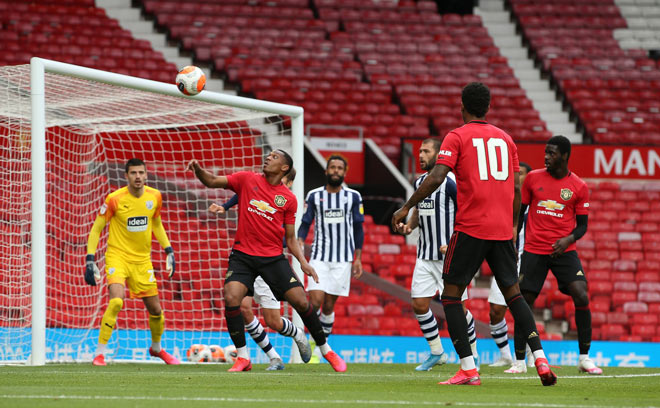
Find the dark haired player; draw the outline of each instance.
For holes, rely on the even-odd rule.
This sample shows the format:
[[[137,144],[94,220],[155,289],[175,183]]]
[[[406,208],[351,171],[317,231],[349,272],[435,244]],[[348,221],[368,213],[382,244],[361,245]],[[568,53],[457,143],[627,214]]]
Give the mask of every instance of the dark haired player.
[[[529,206],[526,234],[526,240],[521,261],[520,288],[527,303],[531,306],[540,292],[547,275],[548,269],[556,276],[560,291],[572,297],[575,307],[575,320],[578,332],[579,354],[578,371],[594,375],[602,375],[602,370],[589,358],[592,330],[586,277],[574,243],[586,233],[589,207],[589,193],[587,185],[574,173],[567,168],[572,146],[570,142],[565,136],[554,136],[546,143],[545,154],[545,169],[540,169],[530,172],[523,185],[522,192],[523,209]],[[524,332],[519,334],[517,326],[514,339],[517,360],[524,360]]]
[[[449,172],[453,170],[457,179],[457,212],[453,234],[449,243],[443,269],[444,289],[441,297],[452,342],[459,357],[461,367],[455,376],[439,384],[456,384],[477,385],[481,383],[469,343],[466,322],[460,297],[484,260],[488,261],[509,308],[526,338],[535,357],[535,364],[543,385],[555,385],[557,378],[550,368],[544,353],[531,310],[520,294],[516,272],[516,257],[514,243],[520,206],[519,166],[517,149],[510,136],[500,129],[486,122],[485,117],[490,105],[490,91],[484,84],[474,82],[465,86],[462,92],[461,112],[465,125],[448,133],[443,141],[436,165],[409,200],[392,216],[392,228],[397,229],[413,207],[440,186]]]
[[[241,302],[246,295],[253,296],[253,285],[257,276],[261,276],[271,289],[277,300],[287,300],[299,314],[323,354],[335,371],[344,372],[347,365],[329,346],[317,315],[308,300],[302,285],[292,270],[287,258],[283,254],[282,242],[285,237],[289,251],[300,263],[302,271],[316,281],[318,277],[315,271],[307,262],[296,240],[294,227],[297,201],[295,196],[281,181],[293,167],[293,161],[289,154],[281,150],[274,150],[265,158],[262,174],[244,171],[225,176],[215,176],[203,169],[196,160],[192,160],[187,166],[207,188],[227,188],[238,193],[239,223],[224,283],[225,315],[230,336],[237,349],[238,358],[229,372],[252,370],[245,339],[245,327],[240,308]],[[311,357],[310,353],[301,357],[307,363]]]

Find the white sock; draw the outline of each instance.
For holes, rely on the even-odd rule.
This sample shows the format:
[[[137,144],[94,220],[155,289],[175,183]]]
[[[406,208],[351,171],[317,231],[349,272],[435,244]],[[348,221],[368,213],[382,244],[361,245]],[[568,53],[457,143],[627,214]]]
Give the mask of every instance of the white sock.
[[[583,362],[582,361],[589,358],[589,355],[587,354],[580,354],[579,357],[579,362]]]
[[[155,352],[157,353],[161,351],[162,347],[161,348],[161,343],[160,341],[158,342],[152,342],[151,349]]]
[[[544,353],[543,349],[540,349],[533,352],[534,359],[536,360],[540,358],[546,358],[546,357]]]
[[[462,371],[463,370],[469,370],[476,369],[476,366],[474,361],[474,357],[472,355],[467,357],[463,358],[460,359],[460,363]]]
[[[107,344],[104,344],[98,343],[95,355],[105,354],[105,353],[107,349]]]
[[[318,347],[324,357],[328,352],[332,351],[332,350],[328,343],[327,342],[323,345],[319,346]]]
[[[333,327],[335,319],[335,314],[333,311],[332,313],[327,315],[323,313],[319,314],[319,319],[321,323],[322,328],[327,338],[332,332]]]
[[[248,359],[249,361],[249,356],[248,351],[246,346],[242,346],[244,347],[237,348],[237,358],[241,358]]]
[[[431,349],[431,354],[438,355],[442,354],[444,350],[443,349],[439,335],[438,327],[437,322],[434,316],[429,309],[426,313],[422,314],[414,314],[417,320],[421,330]]]

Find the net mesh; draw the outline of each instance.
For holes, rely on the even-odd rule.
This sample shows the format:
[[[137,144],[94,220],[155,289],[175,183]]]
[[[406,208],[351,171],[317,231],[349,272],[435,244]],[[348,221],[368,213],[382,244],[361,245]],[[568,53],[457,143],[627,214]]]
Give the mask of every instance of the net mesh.
[[[96,347],[99,323],[108,301],[105,280],[95,287],[87,286],[83,280],[87,238],[95,217],[107,194],[125,185],[124,164],[129,158],[138,157],[147,162],[148,185],[161,191],[163,198],[162,218],[177,258],[177,270],[171,281],[166,275],[164,253],[154,238],[152,248],[152,259],[166,321],[162,346],[182,360],[191,344],[229,344],[223,313],[222,281],[237,222],[235,210],[219,217],[206,211],[212,202],[223,203],[233,195],[232,191],[207,189],[183,168],[194,157],[208,170],[221,174],[244,170],[260,171],[264,155],[273,149],[291,150],[289,119],[256,110],[242,109],[146,92],[61,75],[46,73],[46,101],[47,315],[46,361],[89,361]],[[26,361],[30,352],[31,300],[31,232],[30,95],[29,66],[0,67],[0,185],[0,361]],[[109,346],[109,359],[147,360],[150,343],[148,315],[141,300],[129,298],[128,293]],[[290,340],[271,333],[271,340],[285,359],[290,355]],[[97,253],[97,264],[103,269],[108,227],[105,228]],[[265,357],[253,343],[248,343],[255,362],[265,361]]]

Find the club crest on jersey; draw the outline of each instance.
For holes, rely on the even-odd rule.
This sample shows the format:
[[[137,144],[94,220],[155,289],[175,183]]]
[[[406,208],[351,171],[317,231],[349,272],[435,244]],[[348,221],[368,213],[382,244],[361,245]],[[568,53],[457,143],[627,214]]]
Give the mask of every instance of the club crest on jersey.
[[[149,210],[153,209],[154,205],[154,202],[151,200],[147,200],[145,204],[146,204],[146,208]]]
[[[560,197],[565,201],[567,201],[571,199],[573,195],[573,193],[570,189],[566,188],[560,190]]]
[[[107,205],[104,203],[101,207],[99,211],[100,214],[103,215],[107,212]]]
[[[285,197],[281,195],[276,195],[274,199],[275,204],[279,207],[283,207],[286,203],[287,201]]]

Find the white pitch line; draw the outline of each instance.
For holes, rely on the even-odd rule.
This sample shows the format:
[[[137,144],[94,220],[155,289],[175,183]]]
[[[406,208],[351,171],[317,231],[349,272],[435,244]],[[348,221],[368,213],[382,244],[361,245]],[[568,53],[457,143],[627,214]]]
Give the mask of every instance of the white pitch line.
[[[650,377],[656,377],[660,376],[660,373],[649,373],[647,374],[632,374],[610,375],[591,375],[585,374],[581,375],[567,376],[558,375],[558,379],[582,379],[625,378]],[[512,375],[510,376],[486,376],[481,378],[492,379],[501,379],[505,380],[509,379],[516,380],[538,380],[538,376],[518,376]]]
[[[445,406],[449,405],[464,406],[530,407],[543,408],[592,408],[596,406],[600,408],[660,408],[656,406],[637,407],[627,406],[586,405],[564,404],[524,403],[515,403],[509,402],[501,403],[446,401],[420,401],[398,400],[336,400],[300,399],[254,398],[199,397],[190,398],[183,397],[139,396],[92,396],[70,395],[12,395],[6,394],[0,396],[3,399],[54,399],[87,400],[142,401],[173,401],[196,402],[221,402],[244,403],[275,403],[322,404],[353,405],[357,404],[366,405],[406,405]]]

